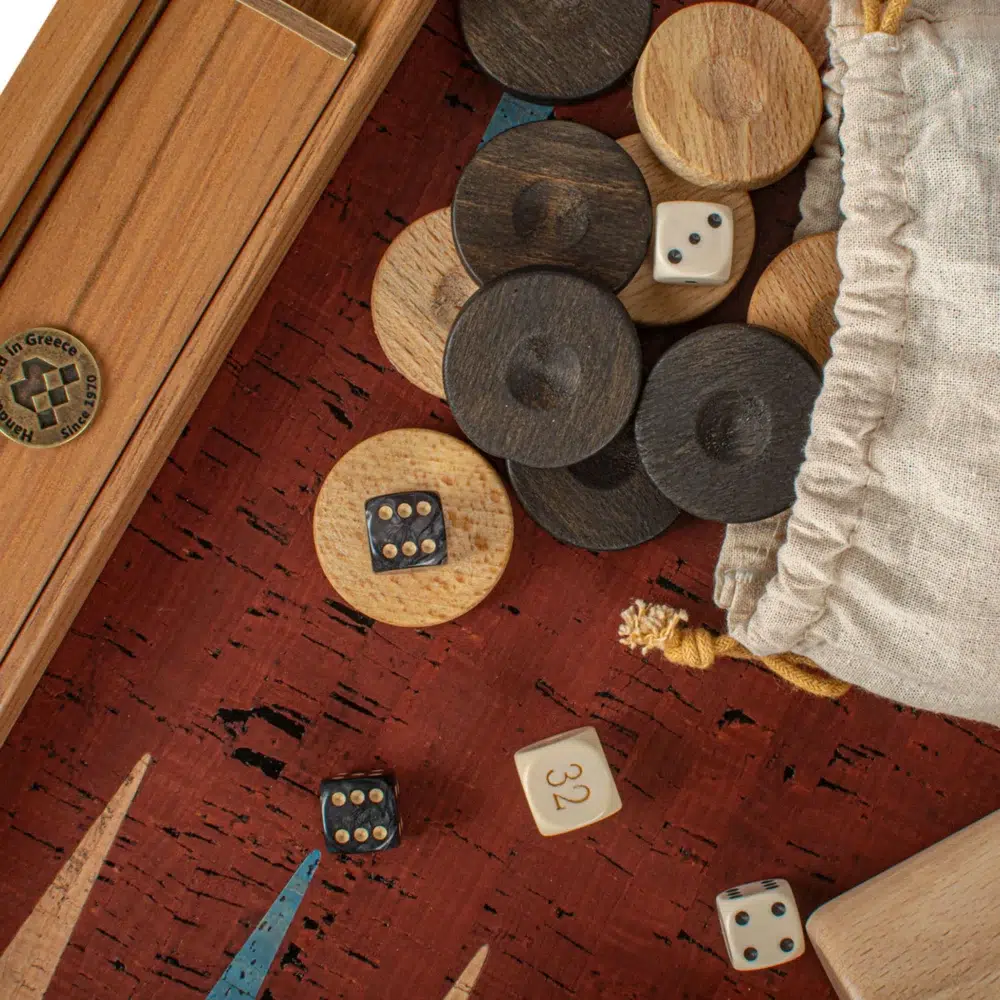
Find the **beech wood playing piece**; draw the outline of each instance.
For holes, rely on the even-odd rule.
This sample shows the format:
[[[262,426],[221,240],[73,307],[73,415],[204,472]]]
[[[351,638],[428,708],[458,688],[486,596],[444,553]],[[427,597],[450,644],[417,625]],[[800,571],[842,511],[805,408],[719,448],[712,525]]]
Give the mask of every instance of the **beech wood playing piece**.
[[[834,310],[839,293],[842,276],[837,259],[838,233],[830,232],[806,238],[791,245],[774,260],[763,274],[752,296],[748,313],[748,322],[774,330],[797,342],[806,349],[819,364],[823,365],[831,357],[830,341],[838,326]]]
[[[386,251],[375,275],[371,303],[374,329],[385,354],[396,369],[413,384],[439,398],[444,396],[442,366],[445,342],[458,313],[478,287],[461,262],[454,245],[451,208],[446,208],[421,217],[401,232]]]
[[[545,0],[462,0],[459,9],[461,27],[469,50],[484,72],[511,93],[539,104],[550,105],[587,100],[612,88],[632,70],[640,56],[650,33],[653,6],[651,0]]]
[[[731,524],[767,518],[789,507],[795,499],[794,483],[809,431],[811,411],[821,384],[816,364],[797,345],[766,329],[739,324],[722,324],[694,333],[667,352],[652,372],[643,393],[635,426],[639,451],[649,476],[680,509],[705,519]]]
[[[717,201],[729,206],[734,215],[735,239],[732,273],[728,282],[721,286],[699,286],[665,285],[656,282],[654,276],[654,248],[651,242],[647,256],[637,273],[619,296],[636,323],[653,326],[679,324],[699,317],[712,310],[730,295],[745,273],[751,259],[756,237],[756,222],[751,199],[745,191],[717,191],[693,184],[669,170],[659,161],[641,134],[637,133],[618,140],[620,144],[637,164],[646,182],[654,208],[662,202],[675,201]]]
[[[658,536],[672,524],[679,512],[650,479],[643,466],[635,442],[634,429],[631,424],[607,446],[595,455],[575,465],[558,469],[536,469],[511,461],[507,465],[513,487],[526,512],[547,532],[562,542],[592,551],[616,551],[636,546]]]
[[[537,468],[559,468],[585,460],[610,443],[632,417],[641,384],[641,352],[637,333],[624,307],[610,291],[570,272],[543,269],[517,272],[498,279],[474,295],[456,321],[445,352],[444,383],[453,414],[466,435],[483,451]]]
[[[819,908],[806,923],[810,938],[841,1000],[995,1000],[1000,991],[1000,816],[997,812]]]
[[[676,173],[697,184],[715,188],[756,189],[773,183],[791,171],[809,150],[822,118],[822,89],[816,65],[801,41],[778,20],[743,4],[718,2],[691,5],[670,16],[654,34],[637,67],[633,90],[634,105],[641,132],[660,160]]]
[[[453,228],[457,249],[469,273],[481,284],[513,270],[531,266],[566,267],[617,292],[629,282],[645,259],[652,230],[652,210],[649,193],[639,168],[614,140],[588,126],[554,119],[511,128],[482,147],[462,173],[453,202]]]
[[[419,629],[449,621],[471,610],[489,595],[506,568],[513,542],[513,515],[506,489],[491,465],[469,445],[439,431],[403,429],[383,433],[362,441],[340,459],[329,474],[318,496],[314,518],[314,538],[320,563],[333,588],[357,610],[381,623]],[[439,494],[447,523],[448,561],[443,565],[398,572],[377,574],[373,571],[364,506],[371,497],[415,491]]]
[[[830,23],[830,0],[757,0],[756,8],[776,18],[786,25],[802,40],[818,67],[823,67],[829,57],[829,44],[825,35]]]

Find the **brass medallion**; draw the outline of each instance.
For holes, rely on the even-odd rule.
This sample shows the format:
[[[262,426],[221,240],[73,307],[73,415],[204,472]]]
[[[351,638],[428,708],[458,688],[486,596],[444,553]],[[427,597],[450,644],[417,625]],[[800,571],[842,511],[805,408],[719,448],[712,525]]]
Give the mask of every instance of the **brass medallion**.
[[[11,440],[28,447],[45,448],[61,445],[78,436],[93,422],[101,398],[101,380],[98,365],[90,350],[77,338],[63,331],[49,328],[36,328],[14,336],[0,346],[0,432]]]

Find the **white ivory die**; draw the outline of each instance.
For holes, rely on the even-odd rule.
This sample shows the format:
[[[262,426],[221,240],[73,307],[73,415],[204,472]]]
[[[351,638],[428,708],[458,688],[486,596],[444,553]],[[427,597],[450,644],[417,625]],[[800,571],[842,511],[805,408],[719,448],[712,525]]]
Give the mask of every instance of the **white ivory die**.
[[[654,262],[654,277],[657,282],[668,284],[723,285],[731,279],[734,252],[735,228],[732,210],[727,205],[703,202],[665,202],[657,205]]]
[[[720,893],[715,901],[730,961],[734,968],[742,971],[768,968],[789,962],[801,956],[805,950],[805,935],[792,889],[786,880],[774,879],[744,884]]]
[[[596,730],[592,726],[560,734],[516,751],[515,763],[530,809],[540,832],[545,836],[564,834],[607,818],[622,809],[622,802]]]

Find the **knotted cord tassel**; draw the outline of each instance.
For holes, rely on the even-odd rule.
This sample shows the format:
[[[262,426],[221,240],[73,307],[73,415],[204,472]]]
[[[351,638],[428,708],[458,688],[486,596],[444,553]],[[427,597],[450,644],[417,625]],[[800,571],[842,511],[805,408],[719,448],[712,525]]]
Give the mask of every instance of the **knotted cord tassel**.
[[[716,634],[705,628],[693,628],[688,625],[689,616],[686,611],[636,600],[622,615],[622,623],[619,627],[620,643],[630,649],[639,649],[644,655],[655,649],[673,664],[706,671],[721,657],[760,664],[793,686],[815,696],[833,699],[841,697],[850,690],[850,685],[831,677],[820,669],[809,658],[789,653],[759,658],[731,636]]]

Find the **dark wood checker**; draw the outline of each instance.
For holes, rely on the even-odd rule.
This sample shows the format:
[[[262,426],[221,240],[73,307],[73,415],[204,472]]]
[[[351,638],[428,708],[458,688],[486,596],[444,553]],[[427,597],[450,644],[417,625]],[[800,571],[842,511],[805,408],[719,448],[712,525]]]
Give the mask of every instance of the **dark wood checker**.
[[[437,8],[305,229],[136,517],[0,755],[0,851],[4,887],[0,940],[5,945],[143,751],[156,757],[70,944],[47,1000],[177,1000],[205,996],[307,852],[322,844],[318,784],[332,774],[390,767],[398,774],[405,825],[402,849],[358,862],[325,857],[262,995],[270,1000],[389,997],[440,1000],[481,943],[493,945],[476,1000],[686,1000],[832,1000],[815,955],[771,973],[740,976],[728,969],[713,899],[725,887],[761,877],[788,877],[804,912],[1000,806],[1000,733],[899,707],[855,692],[836,705],[788,691],[761,669],[728,663],[699,675],[625,653],[614,643],[618,613],[634,596],[673,603],[718,629],[724,620],[711,603],[712,572],[723,529],[682,516],[664,537],[635,551],[597,556],[551,541],[518,507],[514,559],[492,598],[454,624],[419,632],[373,626],[330,592],[313,551],[311,513],[317,489],[334,460],[370,433],[410,425],[457,432],[445,405],[414,388],[388,366],[373,335],[368,305],[372,278],[389,239],[421,214],[446,205],[496,106],[499,90],[470,67],[449,2]],[[598,727],[625,803],[622,814],[576,834],[545,841],[533,828],[511,755],[536,739],[590,723]],[[697,325],[744,318],[755,280],[791,236],[802,177],[801,172],[753,196],[761,226],[755,259],[733,298]],[[626,89],[566,113],[618,136],[636,131]],[[686,329],[642,337],[650,363]],[[661,3],[657,21],[679,4]]]

